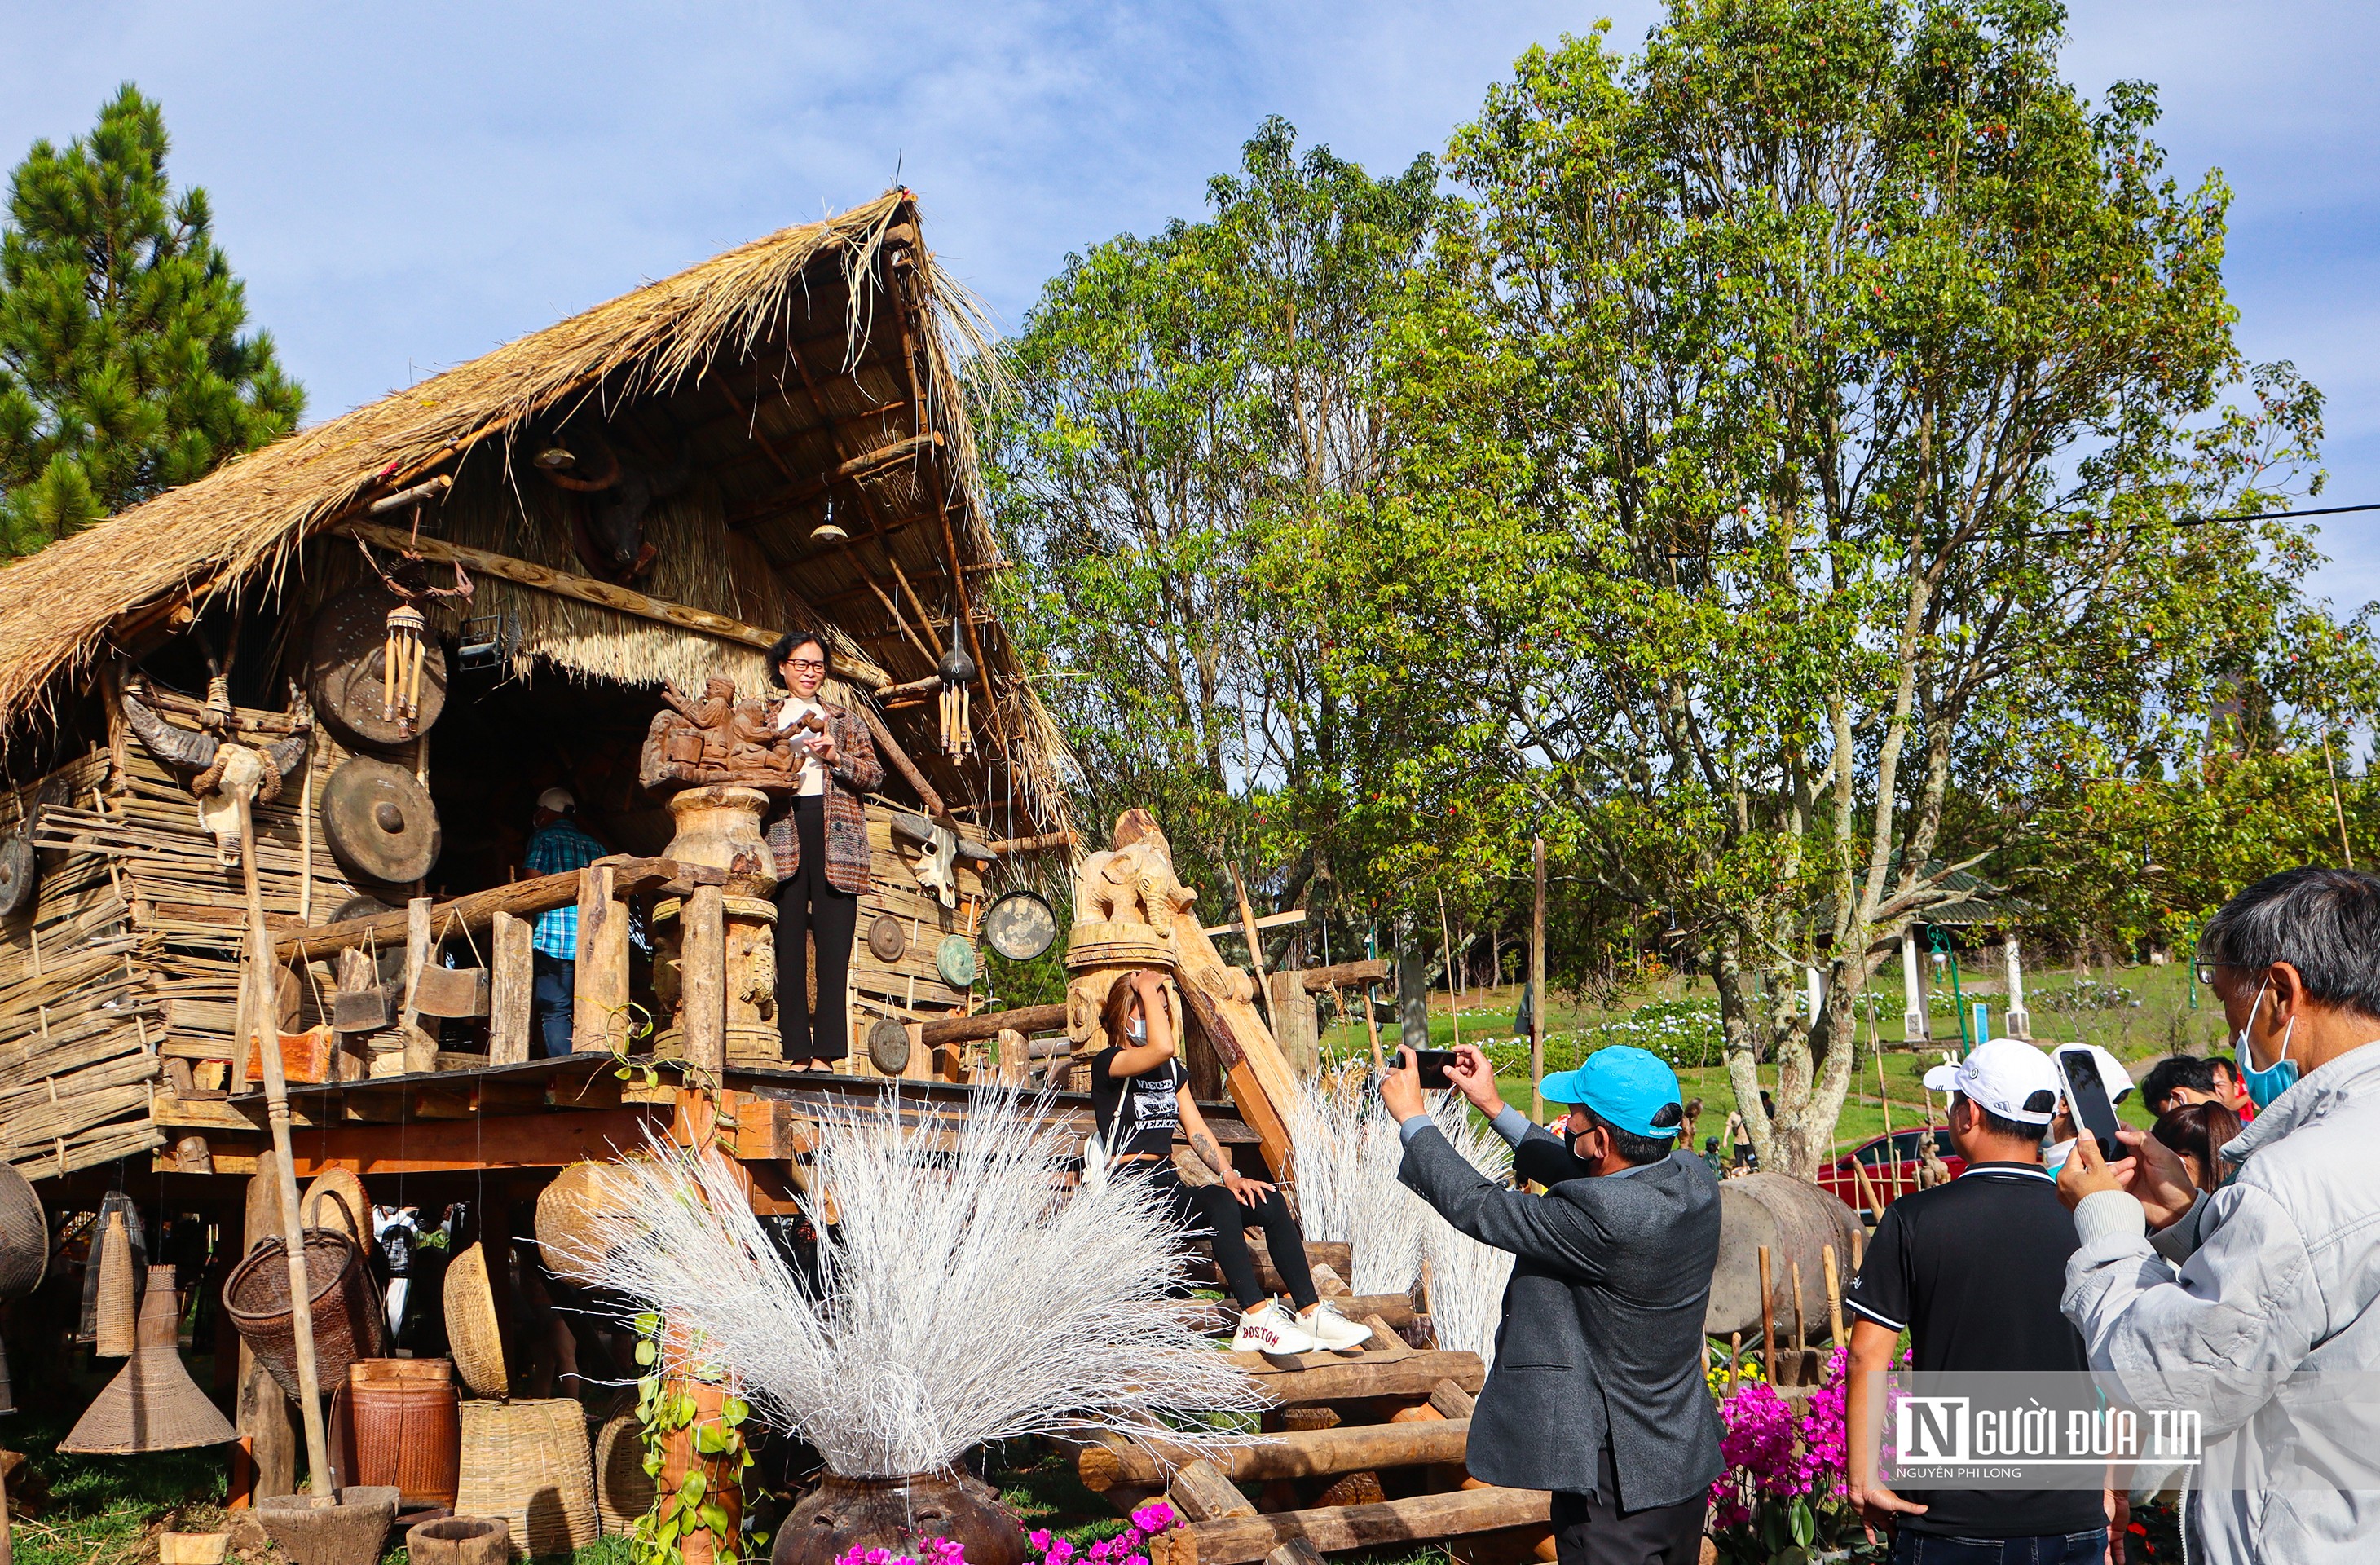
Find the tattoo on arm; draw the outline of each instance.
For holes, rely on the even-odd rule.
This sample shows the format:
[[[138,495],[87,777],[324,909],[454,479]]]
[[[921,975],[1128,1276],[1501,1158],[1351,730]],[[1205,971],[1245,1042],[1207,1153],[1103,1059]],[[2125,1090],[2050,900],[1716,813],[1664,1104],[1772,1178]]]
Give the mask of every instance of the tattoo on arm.
[[[1230,1161],[1210,1134],[1202,1130],[1192,1136],[1191,1143],[1193,1148],[1208,1165],[1219,1174],[1229,1174],[1232,1171]]]

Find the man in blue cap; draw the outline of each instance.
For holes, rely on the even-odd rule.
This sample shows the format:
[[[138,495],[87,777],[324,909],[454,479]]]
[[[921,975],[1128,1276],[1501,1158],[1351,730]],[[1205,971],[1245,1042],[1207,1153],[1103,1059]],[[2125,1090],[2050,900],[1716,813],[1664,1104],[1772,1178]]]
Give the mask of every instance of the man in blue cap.
[[[1560,1181],[1537,1196],[1488,1180],[1452,1147],[1429,1120],[1411,1050],[1382,1080],[1381,1098],[1406,1145],[1399,1178],[1462,1232],[1516,1257],[1498,1331],[1494,1365],[1473,1414],[1465,1461],[1471,1475],[1494,1485],[1552,1490],[1551,1515],[1560,1565],[1694,1565],[1699,1554],[1707,1488],[1722,1471],[1719,1419],[1704,1379],[1702,1327],[1721,1231],[1718,1182],[1700,1158],[1674,1155],[1683,1112],[1674,1072],[1645,1049],[1615,1045],[1591,1054],[1579,1069],[1545,1078],[1543,1096],[1572,1110],[1560,1138],[1502,1103],[1485,1056],[1464,1048],[1446,1076],[1531,1161],[1540,1143],[1567,1156]]]

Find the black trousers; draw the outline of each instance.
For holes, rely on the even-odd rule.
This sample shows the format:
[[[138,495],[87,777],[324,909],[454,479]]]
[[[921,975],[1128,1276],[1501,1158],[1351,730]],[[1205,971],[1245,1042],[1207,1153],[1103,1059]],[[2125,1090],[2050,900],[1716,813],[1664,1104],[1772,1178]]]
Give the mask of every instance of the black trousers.
[[[1262,1228],[1269,1252],[1299,1310],[1311,1306],[1319,1300],[1305,1254],[1302,1231],[1279,1190],[1269,1191],[1257,1206],[1243,1205],[1220,1185],[1190,1186],[1169,1163],[1155,1164],[1150,1174],[1168,1201],[1174,1221],[1198,1236],[1208,1238],[1215,1259],[1234,1299],[1243,1309],[1254,1307],[1268,1298],[1245,1234],[1248,1228]]]
[[[1698,1560],[1707,1502],[1700,1494],[1675,1504],[1623,1510],[1618,1505],[1619,1487],[1611,1449],[1607,1445],[1599,1454],[1599,1496],[1555,1491],[1550,1498],[1550,1517],[1559,1565],[1694,1565]]]
[[[798,797],[793,809],[800,862],[795,875],[779,881],[773,892],[777,912],[774,940],[782,1056],[790,1063],[841,1062],[848,1056],[848,1019],[845,992],[858,911],[858,896],[835,889],[827,880],[823,796]],[[805,990],[808,937],[815,934],[817,995]]]

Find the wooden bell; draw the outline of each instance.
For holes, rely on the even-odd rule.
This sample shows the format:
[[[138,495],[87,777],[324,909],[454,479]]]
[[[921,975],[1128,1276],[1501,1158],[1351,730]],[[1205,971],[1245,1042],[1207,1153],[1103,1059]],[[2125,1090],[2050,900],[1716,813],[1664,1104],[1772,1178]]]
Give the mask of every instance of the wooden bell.
[[[960,758],[972,752],[973,746],[969,705],[971,698],[970,687],[978,672],[973,661],[953,642],[939,661],[936,671],[941,680],[940,707],[940,739],[944,755]]]
[[[383,652],[383,721],[399,722],[409,727],[419,715],[424,654],[422,642],[427,620],[421,611],[409,603],[401,603],[388,611]]]
[[[110,1211],[97,1250],[98,1271],[95,1353],[102,1358],[127,1358],[135,1352],[137,1315],[136,1282],[130,1236],[120,1212]]]

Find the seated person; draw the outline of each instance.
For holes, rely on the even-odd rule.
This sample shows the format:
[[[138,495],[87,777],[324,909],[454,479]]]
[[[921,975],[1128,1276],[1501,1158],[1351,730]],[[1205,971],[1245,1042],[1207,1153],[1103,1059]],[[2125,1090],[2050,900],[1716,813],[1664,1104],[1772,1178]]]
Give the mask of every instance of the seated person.
[[[1090,1062],[1098,1138],[1117,1176],[1151,1180],[1190,1236],[1206,1238],[1242,1313],[1232,1350],[1283,1353],[1354,1348],[1372,1335],[1319,1301],[1305,1256],[1302,1231],[1274,1185],[1239,1176],[1203,1120],[1187,1086],[1160,974],[1143,969],[1117,978],[1103,1002],[1100,1021],[1111,1044]],[[1261,1226],[1270,1256],[1296,1306],[1295,1315],[1264,1292],[1244,1230]],[[1220,1177],[1219,1184],[1193,1186],[1183,1181],[1171,1158],[1176,1129],[1185,1133],[1191,1149]]]

